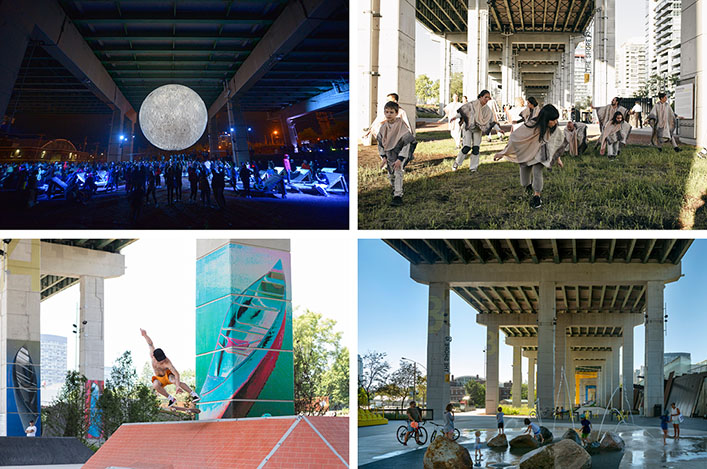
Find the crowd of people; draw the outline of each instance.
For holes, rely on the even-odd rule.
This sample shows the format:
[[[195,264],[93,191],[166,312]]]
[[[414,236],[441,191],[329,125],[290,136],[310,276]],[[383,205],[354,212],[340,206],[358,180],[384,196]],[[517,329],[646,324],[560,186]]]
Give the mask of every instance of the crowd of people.
[[[510,124],[510,133],[506,147],[494,155],[494,162],[504,158],[519,165],[520,183],[530,198],[530,206],[535,209],[542,208],[543,170],[556,165],[563,167],[562,155],[580,156],[587,148],[587,124],[575,121],[576,111],[558,110],[552,103],[541,106],[534,97],[518,98],[514,105],[504,105],[502,112],[488,90],[482,90],[474,101],[469,101],[465,95],[460,103],[456,93],[444,110],[445,114],[438,122],[447,119],[450,133],[459,151],[452,165],[452,171],[458,170],[468,155],[471,174],[478,171],[482,138],[485,134],[491,142],[493,131],[503,139],[506,134],[501,130],[500,121]],[[416,142],[415,133],[404,110],[398,104],[398,94],[390,93],[382,111],[366,130],[364,137],[376,136],[382,168],[386,167],[393,190],[392,206],[402,206],[404,168],[414,157]],[[632,126],[629,122],[643,126],[642,108],[639,102],[629,110],[620,105],[620,98],[615,97],[609,105],[598,107],[590,106],[597,114],[600,134],[597,145],[600,155],[606,155],[611,160],[616,159],[628,141]],[[662,151],[663,143],[670,142],[675,152],[681,151],[674,136],[676,117],[664,93],[659,93],[658,100],[646,118],[652,128],[651,145]],[[558,131],[561,111],[569,120],[565,128]]]
[[[206,207],[212,207],[212,196],[216,208],[223,210],[226,206],[225,189],[230,185],[236,195],[251,198],[254,191],[275,193],[286,199],[293,169],[299,167],[310,171],[314,180],[323,183],[328,181],[322,174],[323,167],[336,167],[335,171],[346,175],[347,161],[340,159],[336,161],[307,159],[291,159],[289,154],[284,155],[277,165],[273,160],[244,162],[238,166],[231,161],[209,160],[201,155],[193,154],[122,162],[42,162],[0,163],[0,191],[14,195],[15,204],[20,207],[31,207],[44,200],[59,198],[84,204],[98,193],[125,193],[129,201],[133,219],[137,219],[143,207],[150,205],[159,206],[157,196],[158,190],[166,189],[167,205],[171,206],[182,202],[185,183],[189,187],[189,203],[199,203]],[[276,166],[284,168],[278,172]]]

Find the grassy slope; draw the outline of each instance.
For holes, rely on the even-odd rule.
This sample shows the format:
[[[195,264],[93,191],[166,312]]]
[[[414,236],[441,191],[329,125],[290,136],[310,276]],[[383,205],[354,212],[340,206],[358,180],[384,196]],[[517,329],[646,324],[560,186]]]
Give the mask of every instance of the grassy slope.
[[[467,158],[461,171],[451,172],[453,157],[457,153],[447,131],[419,132],[415,161],[406,168],[404,206],[397,208],[390,207],[391,191],[386,172],[380,169],[376,147],[359,147],[359,228],[364,229],[658,229],[707,228],[707,214],[705,208],[707,181],[707,160],[697,158],[693,147],[683,146],[682,153],[675,153],[666,145],[662,153],[651,147],[627,146],[615,161],[610,161],[593,150],[593,143],[581,158],[564,157],[565,169],[545,170],[544,207],[538,210],[530,209],[528,197],[520,186],[517,165],[506,161],[492,162],[492,155],[504,146],[506,142],[489,144],[485,137],[481,149],[481,164],[477,173],[469,174]]]

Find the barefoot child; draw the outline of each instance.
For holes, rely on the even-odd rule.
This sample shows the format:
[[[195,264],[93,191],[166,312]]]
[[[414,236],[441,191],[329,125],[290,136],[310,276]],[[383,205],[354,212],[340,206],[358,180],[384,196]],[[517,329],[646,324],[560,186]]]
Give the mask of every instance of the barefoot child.
[[[670,418],[669,416],[669,412],[666,408],[666,411],[660,416],[661,424],[660,422],[661,429],[663,433],[663,440],[664,446],[666,443],[666,439],[668,436],[668,422]]]
[[[479,461],[482,457],[481,456],[481,441],[480,439],[481,433],[478,429],[475,433],[475,459]]]
[[[497,420],[497,425],[499,433],[500,434],[504,434],[504,419],[503,421],[504,414],[502,411],[502,407],[498,407]]]
[[[454,441],[454,421],[453,404],[449,403],[445,409],[444,418],[445,424],[443,428],[443,432],[448,439]]]
[[[527,427],[526,431],[523,433],[528,433],[528,434],[532,433],[534,438],[538,440],[542,444],[544,441],[540,428],[535,422],[531,422],[531,420],[525,417],[524,422]]]
[[[587,440],[591,432],[591,423],[587,418],[585,413],[580,423],[582,427],[581,433],[581,437],[582,441],[585,445],[588,444],[588,440]]]

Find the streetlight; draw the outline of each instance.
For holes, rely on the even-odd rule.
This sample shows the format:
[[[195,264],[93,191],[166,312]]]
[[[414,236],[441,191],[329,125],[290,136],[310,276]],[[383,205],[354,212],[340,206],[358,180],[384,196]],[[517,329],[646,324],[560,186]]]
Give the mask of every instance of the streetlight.
[[[414,365],[414,369],[413,390],[413,401],[417,400],[416,399],[416,374],[417,365],[419,364],[426,371],[427,371],[425,367],[423,365],[416,361],[405,357],[401,357],[401,360],[411,361]]]

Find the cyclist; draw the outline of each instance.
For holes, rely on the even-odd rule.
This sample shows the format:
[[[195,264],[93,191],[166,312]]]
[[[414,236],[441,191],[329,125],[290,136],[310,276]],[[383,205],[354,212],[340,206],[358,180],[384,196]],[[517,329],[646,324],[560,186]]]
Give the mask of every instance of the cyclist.
[[[422,420],[420,410],[416,406],[416,401],[411,401],[408,409],[407,410],[408,432],[407,431],[403,445],[407,446],[407,442],[412,433],[415,433],[415,438],[417,443],[420,444],[418,430],[419,426],[419,422]]]

